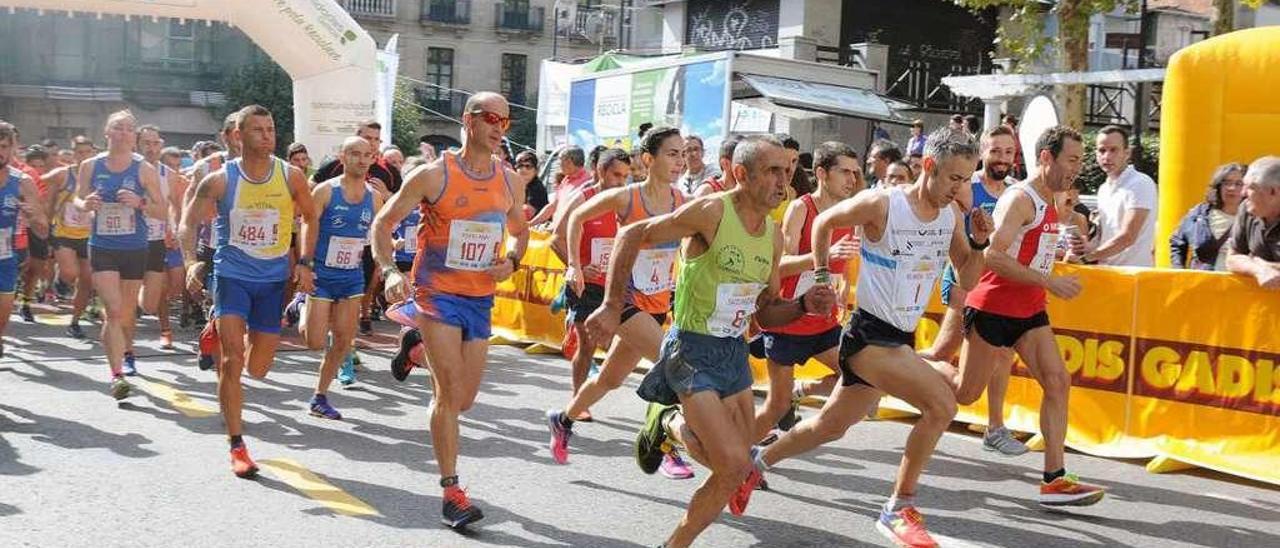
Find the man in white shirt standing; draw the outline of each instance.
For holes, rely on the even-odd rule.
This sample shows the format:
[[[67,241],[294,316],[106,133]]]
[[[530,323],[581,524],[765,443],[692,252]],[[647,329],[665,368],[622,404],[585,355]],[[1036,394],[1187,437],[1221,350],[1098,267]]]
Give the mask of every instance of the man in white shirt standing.
[[[1099,245],[1080,259],[1087,264],[1148,267],[1154,266],[1154,240],[1157,200],[1157,189],[1153,180],[1130,165],[1130,152],[1128,146],[1128,131],[1118,126],[1106,126],[1099,131],[1096,138],[1096,161],[1108,179],[1098,188]]]

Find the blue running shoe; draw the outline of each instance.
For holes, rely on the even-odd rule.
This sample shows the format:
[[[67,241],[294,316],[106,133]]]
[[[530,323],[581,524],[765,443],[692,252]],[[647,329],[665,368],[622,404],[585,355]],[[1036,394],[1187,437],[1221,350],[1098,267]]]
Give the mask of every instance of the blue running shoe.
[[[328,403],[326,395],[316,394],[310,401],[310,414],[314,416],[321,417],[333,420],[342,420],[341,414]]]
[[[353,358],[354,350],[352,350],[345,358],[337,373],[337,379],[343,386],[348,386],[356,382],[356,377],[355,366]]]
[[[125,376],[137,376],[138,374],[136,367],[136,360],[133,352],[129,351],[130,352],[125,352],[122,365],[122,370]]]

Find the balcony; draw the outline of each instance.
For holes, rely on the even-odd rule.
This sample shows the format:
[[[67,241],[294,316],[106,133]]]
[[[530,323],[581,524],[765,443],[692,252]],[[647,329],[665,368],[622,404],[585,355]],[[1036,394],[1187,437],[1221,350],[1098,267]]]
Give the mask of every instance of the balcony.
[[[609,46],[616,46],[618,41],[618,27],[617,12],[600,7],[580,7],[576,9],[571,20],[561,22],[557,29],[560,37],[574,41]]]
[[[462,25],[469,25],[471,21],[471,0],[422,0],[422,8],[420,21],[425,24]]]
[[[496,3],[495,12],[495,29],[500,32],[540,34],[544,31],[545,7],[532,7],[525,10],[509,9],[505,2]]]
[[[339,0],[340,5],[354,18],[360,18],[386,20],[394,20],[396,17],[396,8],[397,0]]]

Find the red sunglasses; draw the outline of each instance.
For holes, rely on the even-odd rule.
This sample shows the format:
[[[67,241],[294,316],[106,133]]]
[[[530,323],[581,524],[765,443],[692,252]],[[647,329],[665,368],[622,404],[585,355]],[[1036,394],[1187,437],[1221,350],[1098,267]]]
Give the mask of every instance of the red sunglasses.
[[[503,117],[495,113],[480,109],[476,109],[469,112],[474,116],[479,116],[486,124],[497,126],[504,131],[509,129],[511,122],[510,117]]]

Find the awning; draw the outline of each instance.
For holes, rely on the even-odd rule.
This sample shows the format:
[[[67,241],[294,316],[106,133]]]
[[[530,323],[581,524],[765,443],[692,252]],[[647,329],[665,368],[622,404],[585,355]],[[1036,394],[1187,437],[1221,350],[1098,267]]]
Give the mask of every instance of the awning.
[[[821,83],[817,83],[752,74],[741,74],[741,78],[768,102],[783,108],[770,110],[762,101],[753,101],[752,106],[769,110],[794,118],[797,110],[852,117],[906,125],[911,121],[898,115],[894,107],[901,104],[878,95],[871,90]]]

